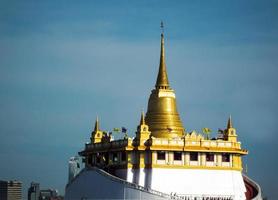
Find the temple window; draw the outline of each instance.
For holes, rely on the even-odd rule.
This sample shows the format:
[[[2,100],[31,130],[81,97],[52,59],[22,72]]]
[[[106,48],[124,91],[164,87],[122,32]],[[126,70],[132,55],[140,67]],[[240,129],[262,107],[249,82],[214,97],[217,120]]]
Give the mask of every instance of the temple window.
[[[165,151],[158,151],[157,154],[157,160],[165,160]]]
[[[215,161],[214,160],[214,154],[212,153],[206,153],[206,161],[211,162]]]
[[[190,161],[198,161],[198,152],[190,152]]]
[[[113,158],[113,162],[118,162],[118,154],[117,153],[113,153],[113,157],[111,158]]]
[[[121,159],[122,161],[126,161],[126,152],[122,152],[121,155]]]
[[[182,160],[182,153],[180,152],[174,152],[174,160]]]
[[[223,153],[222,156],[222,162],[230,162],[230,154],[226,153]]]
[[[104,158],[105,165],[106,164],[110,163],[109,162],[109,154],[106,152],[104,155],[103,159]]]
[[[97,155],[96,159],[96,163],[100,163],[101,158],[100,155]]]
[[[88,164],[92,164],[92,156],[89,156],[88,159]]]

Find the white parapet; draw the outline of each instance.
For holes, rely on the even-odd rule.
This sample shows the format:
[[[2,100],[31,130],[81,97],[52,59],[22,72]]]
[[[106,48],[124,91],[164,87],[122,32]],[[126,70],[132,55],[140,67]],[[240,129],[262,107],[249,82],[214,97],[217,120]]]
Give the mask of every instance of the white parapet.
[[[153,200],[166,200],[173,199],[169,195],[161,193],[162,192],[155,191],[141,187],[136,184],[129,183],[121,179],[107,173],[102,170],[95,168],[90,169],[83,169],[80,174],[79,174],[72,180],[67,185],[65,191],[65,200],[74,200],[81,199],[85,200],[98,199],[115,199],[132,200],[130,199],[139,200],[146,200],[144,199]]]

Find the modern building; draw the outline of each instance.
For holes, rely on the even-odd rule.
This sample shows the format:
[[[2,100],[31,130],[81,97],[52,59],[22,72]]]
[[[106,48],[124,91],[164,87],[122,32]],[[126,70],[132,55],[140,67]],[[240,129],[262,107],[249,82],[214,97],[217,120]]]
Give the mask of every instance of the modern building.
[[[44,190],[40,190],[40,195],[39,199],[42,200],[52,200],[56,199],[54,200],[58,199],[59,195],[58,197],[58,191],[54,189],[42,189]]]
[[[216,138],[210,138],[206,135],[193,131],[187,132],[178,113],[175,91],[170,86],[167,73],[165,59],[164,34],[161,33],[161,48],[159,68],[155,86],[150,95],[146,115],[142,112],[134,139],[127,137],[117,140],[112,139],[111,134],[101,130],[99,120],[96,120],[94,129],[90,136],[90,141],[79,154],[85,160],[85,168],[67,184],[66,189],[65,199],[191,199],[202,199],[241,200],[261,199],[260,186],[243,174],[242,156],[246,156],[249,152],[243,148],[241,143],[238,139],[238,133],[232,122],[231,115],[227,121],[227,125],[218,134]],[[204,127],[204,133],[209,133],[210,129]]]
[[[22,198],[22,182],[14,180],[8,181],[6,181],[0,180],[0,200],[21,200]]]
[[[62,200],[63,198],[64,197],[58,194],[58,190],[54,189],[49,189],[51,188],[45,189],[40,189],[40,185],[39,183],[31,182],[31,184],[28,190],[28,200]]]
[[[40,192],[40,185],[39,183],[31,182],[31,184],[28,190],[28,200],[39,200]]]

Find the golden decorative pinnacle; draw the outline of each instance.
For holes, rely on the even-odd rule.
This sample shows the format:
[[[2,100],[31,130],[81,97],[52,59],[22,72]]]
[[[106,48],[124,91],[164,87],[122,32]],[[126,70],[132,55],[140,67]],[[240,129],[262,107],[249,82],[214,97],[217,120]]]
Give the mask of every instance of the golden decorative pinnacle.
[[[99,122],[98,115],[96,118],[94,130],[95,132],[99,131]]]
[[[141,113],[140,125],[145,125],[145,118],[143,110]]]
[[[228,118],[227,129],[232,128],[233,128],[232,125],[232,118],[230,114],[229,120]]]

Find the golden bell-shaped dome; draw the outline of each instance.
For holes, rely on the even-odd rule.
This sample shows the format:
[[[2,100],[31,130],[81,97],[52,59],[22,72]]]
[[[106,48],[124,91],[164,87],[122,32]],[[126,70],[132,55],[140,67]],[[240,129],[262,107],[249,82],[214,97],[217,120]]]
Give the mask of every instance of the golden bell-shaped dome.
[[[174,91],[170,87],[167,74],[165,60],[164,40],[164,36],[165,35],[161,34],[161,49],[159,70],[156,83],[155,88],[152,92],[149,98],[148,105],[148,109],[146,115],[146,123],[149,127],[152,136],[159,138],[169,138],[180,137],[184,135],[184,128],[179,116],[177,109],[175,95]]]

